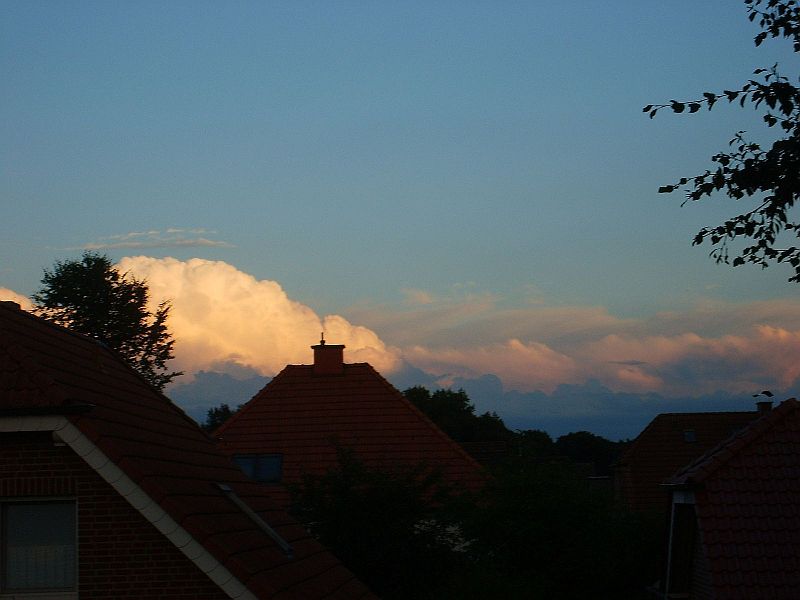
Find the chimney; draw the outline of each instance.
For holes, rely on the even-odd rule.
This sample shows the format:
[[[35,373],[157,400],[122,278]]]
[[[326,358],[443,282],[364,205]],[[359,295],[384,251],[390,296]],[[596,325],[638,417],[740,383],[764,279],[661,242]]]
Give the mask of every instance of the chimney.
[[[764,414],[768,413],[772,410],[773,402],[771,401],[760,401],[756,403],[757,409],[759,414]]]
[[[14,301],[6,300],[2,300],[4,301],[0,301],[0,304],[14,310],[21,310],[21,305],[18,303]]]
[[[318,345],[310,346],[314,351],[314,367],[313,371],[315,375],[340,375],[344,373],[343,353],[344,345],[334,344],[326,344],[323,336]]]

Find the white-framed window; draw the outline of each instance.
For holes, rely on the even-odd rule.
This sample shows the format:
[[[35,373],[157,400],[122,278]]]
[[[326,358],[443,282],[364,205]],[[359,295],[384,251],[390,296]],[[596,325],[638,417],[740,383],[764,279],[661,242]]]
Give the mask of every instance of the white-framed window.
[[[75,500],[66,499],[35,499],[15,500],[0,500],[0,598],[13,597],[27,598],[72,597],[77,585],[77,524]]]

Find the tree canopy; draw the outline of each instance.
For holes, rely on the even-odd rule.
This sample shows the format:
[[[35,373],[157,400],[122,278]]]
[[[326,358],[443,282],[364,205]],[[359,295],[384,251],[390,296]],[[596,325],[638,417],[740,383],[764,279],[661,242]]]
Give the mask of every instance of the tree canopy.
[[[149,289],[145,282],[137,279],[128,273],[120,273],[107,256],[85,251],[81,259],[56,262],[52,270],[45,269],[41,288],[33,297],[36,313],[49,320],[78,332],[94,337],[115,351],[152,385],[160,390],[181,372],[167,372],[166,362],[173,357],[174,340],[165,325],[171,306],[167,301],[160,303],[154,313],[148,310]]]
[[[707,242],[712,246],[711,256],[717,261],[735,266],[750,263],[766,267],[774,263],[788,263],[795,273],[788,280],[800,283],[800,249],[790,241],[800,236],[800,223],[792,211],[800,195],[800,90],[775,66],[755,69],[753,77],[737,88],[716,92],[704,92],[701,98],[690,101],[672,100],[668,103],[645,106],[643,110],[652,118],[662,109],[668,109],[675,113],[697,113],[705,106],[709,111],[720,101],[735,102],[763,112],[763,120],[768,128],[775,128],[777,138],[768,149],[748,139],[744,131],[737,132],[729,144],[730,150],[719,152],[710,158],[715,166],[694,177],[682,177],[676,183],[659,187],[661,193],[670,193],[681,188],[685,189],[687,201],[697,201],[718,192],[738,201],[747,200],[747,209],[718,225],[701,228],[692,241],[695,246]],[[800,8],[795,0],[744,0],[749,20],[758,23],[762,30],[753,38],[757,47],[767,38],[790,38],[795,52],[800,52]],[[730,248],[733,240],[744,242],[743,247]]]
[[[240,404],[236,409],[231,409],[227,403],[223,403],[218,406],[210,407],[207,411],[206,419],[201,425],[202,428],[207,431],[212,432],[222,425],[231,417],[243,407]]]
[[[505,426],[503,422],[496,413],[486,412],[480,415],[475,415],[475,408],[466,392],[462,390],[438,389],[432,393],[426,388],[422,386],[414,386],[403,391],[404,396],[426,415],[455,441],[462,442],[504,440],[510,439],[513,434]]]

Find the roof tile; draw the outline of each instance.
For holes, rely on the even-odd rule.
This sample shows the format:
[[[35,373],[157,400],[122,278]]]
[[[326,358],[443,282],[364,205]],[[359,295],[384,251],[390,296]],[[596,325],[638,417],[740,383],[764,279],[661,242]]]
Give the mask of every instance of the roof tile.
[[[111,351],[87,336],[77,334],[5,305],[0,305],[0,412],[44,407],[57,413],[74,402],[95,407],[87,413],[68,415],[72,423],[217,559],[258,597],[271,597],[279,590],[288,598],[325,598],[336,594],[344,581],[352,592],[349,598],[372,597],[368,589],[274,504],[268,489],[251,484],[196,424],[165,397],[152,389]],[[225,483],[280,533],[295,543],[295,557],[289,560],[272,540],[218,489],[216,482]],[[308,578],[322,572],[331,572],[331,577],[309,587]]]
[[[337,465],[337,446],[350,447],[368,466],[386,468],[423,463],[440,470],[447,480],[474,489],[482,485],[485,476],[481,467],[456,443],[445,434],[367,363],[343,364],[342,374],[320,375],[309,365],[288,365],[249,402],[213,434],[222,450],[229,454],[252,453],[283,453],[283,478],[286,483],[299,483],[304,473],[321,474]]]
[[[800,585],[800,478],[796,475],[800,462],[800,403],[793,399],[786,401],[680,471],[672,480],[677,484],[702,487],[703,493],[696,494],[695,506],[700,530],[716,594],[720,598],[795,598]]]

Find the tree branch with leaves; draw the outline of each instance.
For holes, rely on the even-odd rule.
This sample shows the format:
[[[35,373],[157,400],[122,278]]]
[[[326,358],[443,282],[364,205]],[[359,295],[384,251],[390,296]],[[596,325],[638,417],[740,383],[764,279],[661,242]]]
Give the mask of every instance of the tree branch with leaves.
[[[786,240],[800,237],[800,224],[792,211],[800,196],[800,89],[781,74],[776,63],[770,69],[760,68],[753,71],[756,78],[748,80],[740,89],[725,90],[721,93],[705,92],[700,99],[644,106],[643,110],[652,118],[661,110],[667,109],[675,113],[698,113],[704,106],[710,111],[718,101],[738,102],[741,107],[750,106],[755,110],[767,109],[762,118],[769,128],[779,128],[783,131],[768,149],[746,139],[743,131],[738,131],[729,143],[730,150],[710,157],[715,166],[696,176],[680,178],[676,183],[659,187],[659,192],[668,194],[683,187],[687,196],[683,204],[721,192],[733,200],[750,200],[752,207],[718,225],[703,228],[694,236],[693,245],[709,242],[713,248],[710,254],[716,261],[737,266],[750,263],[766,267],[773,263],[788,263],[795,273],[788,280],[800,283],[800,248],[787,242],[785,247],[777,247]],[[759,46],[767,37],[792,39],[794,52],[800,52],[800,8],[795,0],[746,0],[749,21],[757,21],[762,30],[754,37],[755,45]],[[735,240],[745,241],[744,249],[732,250],[731,244]]]

